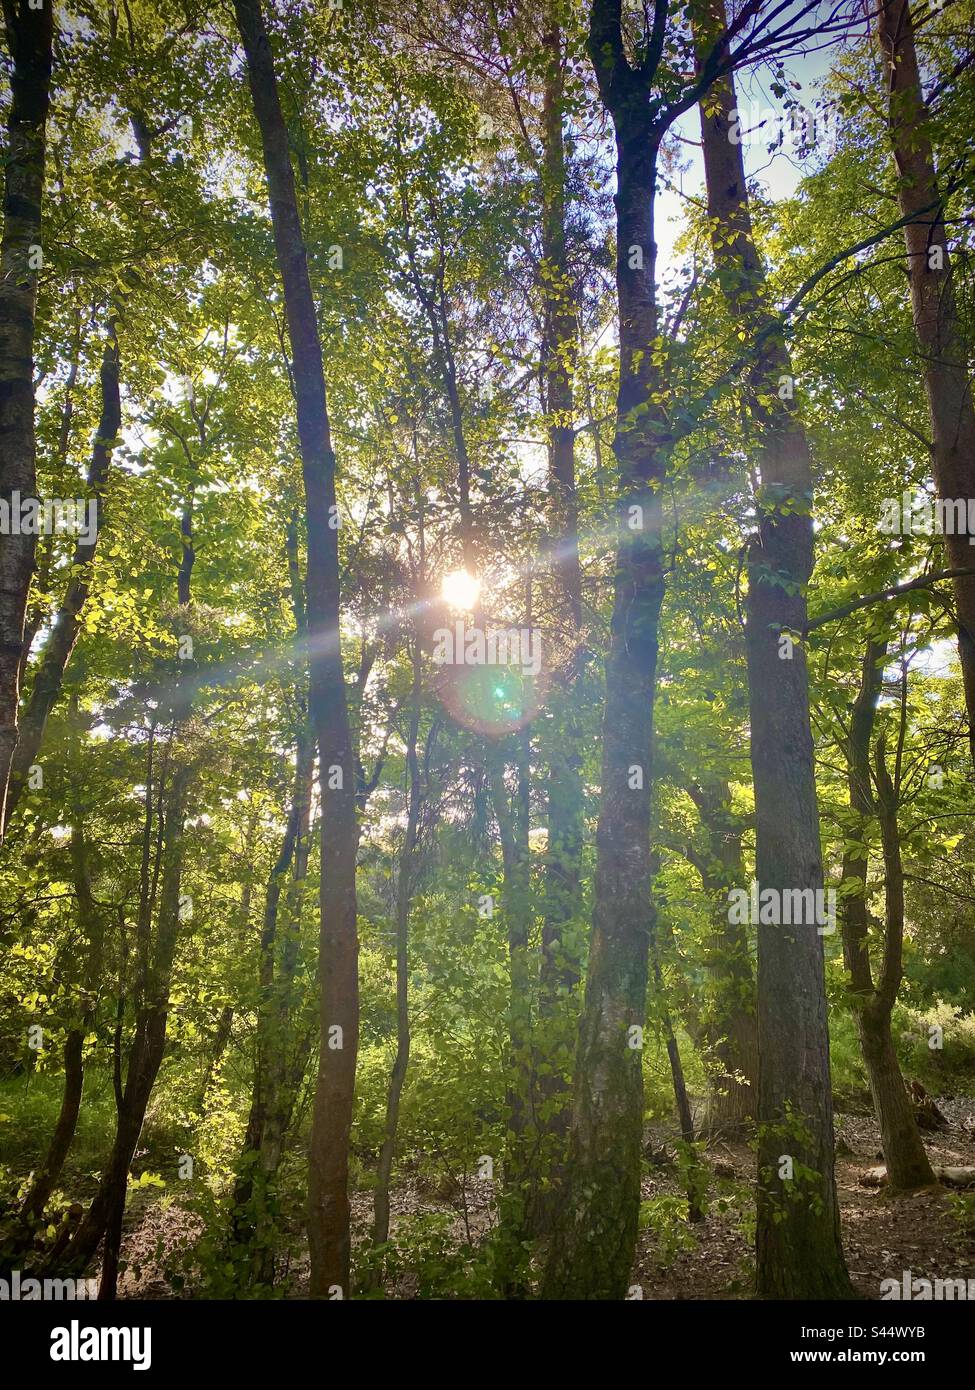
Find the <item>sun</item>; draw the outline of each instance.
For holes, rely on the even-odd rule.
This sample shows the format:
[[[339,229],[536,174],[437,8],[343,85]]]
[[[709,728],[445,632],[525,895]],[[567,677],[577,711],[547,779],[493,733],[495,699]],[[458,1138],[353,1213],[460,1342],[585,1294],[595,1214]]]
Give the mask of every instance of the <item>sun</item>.
[[[480,594],[480,581],[465,570],[461,569],[447,574],[443,577],[441,588],[442,598],[453,608],[459,610],[472,610]]]

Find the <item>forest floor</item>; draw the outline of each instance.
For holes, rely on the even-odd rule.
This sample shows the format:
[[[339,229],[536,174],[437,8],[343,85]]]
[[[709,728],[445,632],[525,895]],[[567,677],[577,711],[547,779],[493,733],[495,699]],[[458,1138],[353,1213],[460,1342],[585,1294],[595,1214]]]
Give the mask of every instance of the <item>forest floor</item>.
[[[884,1278],[900,1279],[907,1269],[916,1278],[975,1278],[975,1225],[972,1196],[941,1187],[893,1198],[882,1188],[863,1186],[866,1172],[882,1164],[879,1130],[873,1115],[836,1115],[836,1175],[844,1250],[853,1282],[862,1296],[878,1300]],[[743,1298],[749,1295],[753,1262],[749,1221],[744,1219],[736,1197],[744,1184],[754,1190],[754,1151],[746,1145],[717,1144],[708,1152],[712,1167],[729,1177],[717,1176],[705,1220],[685,1229],[693,1234],[694,1246],[673,1252],[651,1229],[642,1233],[633,1279],[643,1287],[644,1298],[668,1300]],[[922,1135],[930,1159],[934,1167],[975,1166],[975,1098],[938,1099],[950,1127]],[[644,1181],[644,1200],[682,1192],[675,1173],[665,1172]]]
[[[975,1279],[975,1194],[940,1188],[893,1198],[883,1188],[864,1186],[864,1176],[882,1162],[877,1124],[872,1116],[844,1114],[836,1116],[837,1150],[836,1172],[845,1253],[853,1281],[864,1298],[879,1299],[883,1279],[901,1279],[905,1270],[915,1278]],[[754,1151],[747,1144],[717,1143],[706,1152],[709,1167],[708,1210],[702,1221],[690,1225],[682,1218],[682,1184],[676,1164],[664,1158],[643,1182],[645,1224],[641,1232],[632,1280],[649,1300],[741,1299],[750,1297],[753,1261],[751,1245],[754,1216]],[[175,1296],[163,1273],[177,1251],[194,1245],[201,1231],[200,1219],[177,1202],[159,1202],[149,1193],[129,1205],[123,1257],[127,1265],[119,1297],[159,1299]],[[407,1179],[392,1195],[391,1237],[418,1215],[448,1218],[450,1234],[459,1247],[476,1245],[492,1225],[493,1191],[491,1183],[468,1182],[463,1191],[449,1179],[433,1182]],[[923,1134],[933,1166],[975,1166],[975,1097],[937,1098],[949,1124],[947,1129]],[[307,1279],[307,1251],[297,1243],[285,1272],[289,1295],[302,1297]],[[371,1220],[372,1193],[360,1192],[353,1197],[353,1225],[357,1237],[365,1237]],[[418,1297],[417,1277],[405,1271],[387,1288],[385,1296],[404,1300]],[[671,1133],[650,1126],[647,1149],[666,1154]],[[192,1280],[188,1280],[181,1296],[193,1297]]]

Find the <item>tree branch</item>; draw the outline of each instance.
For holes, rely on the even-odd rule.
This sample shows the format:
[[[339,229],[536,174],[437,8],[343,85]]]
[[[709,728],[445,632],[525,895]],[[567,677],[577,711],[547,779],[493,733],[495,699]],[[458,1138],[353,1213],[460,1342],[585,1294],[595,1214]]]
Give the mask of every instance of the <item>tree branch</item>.
[[[808,633],[830,622],[839,620],[861,609],[879,602],[897,598],[909,592],[927,587],[942,580],[975,575],[975,567],[962,567],[937,571],[884,589],[852,601],[818,616],[810,620],[804,631]]]

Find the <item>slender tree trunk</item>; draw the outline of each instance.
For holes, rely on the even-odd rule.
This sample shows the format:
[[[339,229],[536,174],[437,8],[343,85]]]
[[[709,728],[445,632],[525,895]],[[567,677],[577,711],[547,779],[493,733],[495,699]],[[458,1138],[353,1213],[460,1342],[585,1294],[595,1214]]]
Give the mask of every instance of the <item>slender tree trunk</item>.
[[[975,499],[975,418],[970,371],[970,347],[959,316],[945,228],[943,195],[939,190],[928,114],[921,86],[909,0],[881,0],[876,9],[877,37],[885,64],[889,98],[888,129],[898,176],[898,197],[902,214],[913,219],[904,226],[915,331],[920,351],[932,433],[932,463],[938,498],[968,502]],[[975,762],[975,575],[954,578],[959,653],[969,724],[970,749]],[[970,568],[972,555],[966,530],[944,537],[949,565],[954,568]]]
[[[250,90],[261,137],[279,271],[281,275],[292,358],[304,483],[307,538],[307,620],[310,678],[310,709],[320,754],[322,797],[321,837],[320,1028],[321,1042],[311,1141],[309,1187],[310,1291],[313,1297],[349,1296],[350,1254],[348,1171],[359,1028],[358,951],[355,874],[358,833],[354,798],[356,782],[340,642],[340,609],[335,472],[320,340],[285,125],[279,100],[272,53],[259,0],[235,0],[235,11],[247,62]]]
[[[276,1181],[311,1040],[299,1016],[302,1001],[296,1000],[295,975],[299,959],[303,902],[311,845],[315,741],[307,722],[307,702],[300,684],[294,693],[302,716],[296,732],[296,761],[293,793],[281,850],[267,883],[259,958],[259,1001],[255,1047],[255,1068],[250,1112],[234,1193],[233,1240],[251,1249],[247,1275],[250,1285],[272,1285],[274,1278],[277,1225]],[[285,542],[296,634],[306,637],[304,583],[299,559],[297,518],[293,513],[286,527]],[[290,873],[284,906],[284,929],[280,930],[282,886]]]
[[[712,932],[705,957],[708,985],[703,1029],[710,1054],[708,1108],[701,1129],[703,1134],[728,1136],[750,1126],[757,1118],[757,1084],[758,1046],[755,978],[747,926],[728,921],[727,900],[728,890],[745,882],[741,821],[730,811],[731,790],[725,782],[699,784],[691,782],[687,789],[696,806],[707,837],[707,854],[703,857],[689,853],[713,902]]]
[[[169,990],[179,928],[180,890],[183,856],[182,841],[190,772],[184,765],[174,773],[163,827],[163,862],[158,925],[150,970],[138,1009],[113,1146],[96,1193],[62,1260],[65,1268],[83,1270],[91,1261],[104,1235],[105,1243],[99,1299],[114,1299],[117,1284],[118,1260],[129,1170],[140,1135],[152,1089],[163,1056],[169,1005]]]
[[[34,561],[35,534],[20,532],[20,502],[34,497],[36,489],[36,446],[34,416],[33,351],[37,281],[36,253],[41,249],[41,221],[53,40],[53,2],[35,9],[29,0],[2,0],[7,43],[13,59],[12,99],[8,114],[4,169],[3,231],[0,246],[0,504],[7,513],[0,536],[0,840],[3,835],[8,780],[16,743],[25,618]]]
[[[651,750],[659,617],[664,591],[660,495],[669,449],[665,428],[652,397],[662,381],[649,347],[657,336],[653,224],[658,139],[645,83],[623,59],[618,5],[596,0],[591,15],[590,50],[603,102],[613,117],[617,155],[617,291],[619,307],[620,364],[614,449],[619,473],[616,570],[603,728],[602,793],[596,839],[596,866],[590,955],[576,1061],[563,1211],[552,1241],[541,1292],[548,1298],[624,1298],[636,1245],[640,1194],[643,1111],[642,1051],[631,1044],[645,1020],[649,951]]]
[[[88,595],[91,569],[104,516],[104,493],[111,463],[113,447],[121,425],[118,348],[115,321],[110,319],[100,372],[102,405],[88,472],[88,485],[92,489],[96,512],[96,531],[90,540],[78,541],[72,559],[72,573],[65,594],[38,662],[29,697],[21,717],[19,737],[11,769],[6,808],[8,822],[19,800],[41,746],[47,720],[60,695],[64,675],[80,630],[82,612]]]
[[[730,141],[731,112],[736,106],[734,79],[729,73],[713,85],[701,116],[709,216],[719,280],[733,317],[763,341],[752,370],[750,407],[756,420],[761,481],[758,530],[749,548],[746,641],[750,702],[751,752],[756,808],[756,877],[762,891],[823,890],[823,879],[805,651],[798,637],[806,626],[805,588],[813,568],[812,465],[806,434],[791,412],[781,379],[793,377],[784,337],[767,308],[764,276],[752,235],[741,147]],[[759,1294],[779,1298],[846,1297],[852,1292],[842,1253],[834,1173],[834,1141],[822,938],[815,922],[789,928],[758,924],[759,1176],[756,1244]],[[709,24],[698,26],[698,50],[705,53],[728,26],[722,0],[713,0]],[[795,634],[793,647],[779,640]]]
[[[688,1188],[688,1219],[695,1224],[704,1218],[693,1174],[697,1166],[693,1159],[693,1145],[695,1138],[693,1118],[686,1086],[679,1046],[671,1015],[667,1006],[661,968],[656,949],[654,949],[654,978],[657,995],[660,1002],[660,1018],[669,1062],[682,1141],[686,1148],[688,1164],[694,1163]]]
[[[85,1032],[83,1027],[71,1027],[66,1036],[63,1050],[64,1070],[64,1085],[58,1119],[44,1160],[24,1201],[22,1216],[31,1223],[41,1220],[48,1201],[58,1181],[73,1140],[80,1111],[84,1080],[83,1049]]]
[[[77,810],[71,830],[71,856],[80,930],[86,943],[80,1021],[68,1031],[64,1045],[65,1079],[61,1108],[46,1158],[24,1202],[23,1215],[29,1221],[39,1221],[59,1179],[75,1133],[84,1084],[83,1045],[94,1019],[97,997],[101,984],[104,933],[101,910],[95,902],[92,890],[88,846],[80,814]]]
[[[165,1048],[171,978],[179,932],[181,885],[183,862],[183,824],[186,815],[191,769],[184,765],[175,771],[165,819],[159,917],[148,996],[136,1024],[135,1045],[130,1052],[121,1114],[107,1173],[76,1238],[78,1246],[70,1251],[80,1259],[86,1250],[84,1234],[87,1226],[88,1258],[93,1254],[99,1228],[104,1223],[104,1243],[99,1300],[113,1300],[116,1296],[128,1175]]]
[[[862,665],[860,686],[852,710],[846,750],[850,806],[854,819],[843,861],[843,945],[852,1003],[884,1154],[891,1189],[910,1190],[936,1183],[923,1145],[896,1054],[891,1029],[891,1014],[900,983],[904,918],[904,889],[897,815],[897,796],[886,766],[882,740],[878,740],[876,756],[877,799],[872,792],[870,747],[888,642],[868,640]],[[886,915],[883,958],[875,988],[869,950],[869,917],[866,888],[869,859],[859,847],[865,843],[869,823],[875,816],[879,821],[884,858]]]
[[[192,671],[181,670],[170,693],[170,736],[159,778],[157,857],[152,867],[153,728],[150,741],[136,939],[136,1016],[124,1083],[121,1077],[121,1006],[116,1039],[116,1086],[117,1122],[112,1149],[93,1200],[64,1253],[65,1268],[84,1270],[103,1240],[102,1267],[98,1298],[107,1302],[116,1298],[128,1177],[155,1081],[165,1052],[172,975],[180,932],[182,902],[181,891],[184,860],[184,829],[194,768],[178,745],[184,728],[191,716],[193,687]],[[180,607],[190,604],[189,578],[193,563],[192,530],[184,525],[183,548],[178,581]],[[155,933],[151,926],[158,885],[158,910]]]
[[[48,590],[54,547],[54,536],[45,536],[43,545],[35,550],[35,570],[36,582],[33,588],[33,596],[27,610],[20,670],[20,689],[23,690],[30,655],[34,640],[47,615],[47,607],[42,597]],[[82,344],[82,317],[80,309],[75,308],[75,324],[70,361],[64,387],[64,400],[61,413],[56,460],[59,469],[67,467],[75,403],[74,398]],[[8,824],[11,812],[8,788],[8,803],[5,813]]]
[[[277,1223],[276,1185],[278,1170],[292,1116],[295,1092],[291,1074],[295,1051],[299,1047],[295,981],[301,934],[301,902],[308,868],[315,741],[303,728],[298,735],[294,786],[285,835],[267,885],[260,950],[260,980],[261,1002],[258,1011],[254,1081],[249,1119],[234,1194],[234,1240],[250,1247],[249,1278],[253,1284],[269,1285],[273,1282]],[[282,887],[288,883],[282,906]]]
[[[870,1001],[857,1014],[858,1029],[874,1107],[880,1127],[881,1141],[888,1177],[888,1189],[892,1191],[909,1191],[936,1185],[936,1179],[919,1132],[911,1099],[903,1077],[893,1040],[890,1012]]]
[[[577,330],[566,235],[566,161],[562,127],[564,115],[564,40],[557,22],[545,36],[546,76],[543,105],[544,153],[542,176],[543,271],[541,277],[545,314],[543,353],[548,418],[549,498],[552,539],[546,555],[552,583],[554,610],[561,643],[569,645],[582,630],[582,592],[578,537],[578,504],[575,482],[574,380],[577,351]],[[577,650],[568,666],[569,676],[558,701],[559,726],[553,737],[548,786],[548,841],[546,853],[541,982],[542,1015],[549,1013],[559,993],[573,989],[580,973],[576,951],[564,938],[564,931],[581,913],[580,861],[583,841],[582,739],[574,711],[581,655]]]
[[[578,348],[577,320],[566,233],[566,154],[563,134],[565,41],[556,18],[542,39],[546,67],[543,100],[543,154],[541,181],[543,257],[539,280],[545,306],[542,356],[548,424],[550,541],[543,562],[549,576],[553,625],[564,679],[552,694],[539,741],[548,751],[547,800],[547,840],[544,863],[539,1008],[534,1050],[541,1065],[536,1083],[542,1112],[539,1158],[548,1171],[550,1187],[536,1192],[529,1217],[533,1235],[550,1226],[565,1160],[571,1093],[560,1059],[570,1044],[574,1017],[572,1003],[579,976],[584,814],[581,700],[584,653],[579,645],[583,621],[575,463],[575,377]]]
[[[695,1138],[693,1118],[688,1097],[678,1043],[669,1011],[664,1007],[661,1018],[671,1072],[675,1099],[682,1139],[686,1144],[692,1144]],[[699,1215],[692,1219],[699,1219]]]
[[[397,1044],[388,1092],[384,1136],[379,1159],[374,1206],[373,1243],[378,1246],[387,1242],[389,1233],[391,1177],[396,1148],[400,1103],[408,1068],[411,1042],[409,1007],[409,924],[417,848],[422,790],[417,752],[420,712],[420,648],[418,639],[414,659],[413,704],[407,737],[406,756],[408,785],[406,829],[399,859],[396,907],[396,994]]]
[[[891,1032],[891,1015],[902,977],[905,912],[904,881],[898,815],[899,788],[889,776],[882,737],[875,746],[875,777],[877,789],[877,806],[885,873],[885,906],[884,951],[877,991],[875,1017],[868,1009],[863,1036],[865,1056],[869,1054],[870,1083],[880,1124],[889,1183],[893,1190],[935,1185],[935,1178],[918,1128],[913,1107],[898,1062]],[[906,718],[906,669],[902,718]]]
[[[506,760],[500,748],[488,746],[488,773],[501,841],[503,868],[503,908],[507,932],[510,978],[508,1013],[508,1048],[504,1174],[495,1280],[504,1297],[521,1297],[525,1291],[524,1246],[530,1231],[530,1214],[534,1205],[532,1187],[536,1177],[531,1155],[537,1139],[533,1105],[532,1026],[533,970],[529,951],[532,916],[529,845],[530,793],[528,739],[522,732],[513,739],[517,743],[515,796],[510,799],[505,779]]]

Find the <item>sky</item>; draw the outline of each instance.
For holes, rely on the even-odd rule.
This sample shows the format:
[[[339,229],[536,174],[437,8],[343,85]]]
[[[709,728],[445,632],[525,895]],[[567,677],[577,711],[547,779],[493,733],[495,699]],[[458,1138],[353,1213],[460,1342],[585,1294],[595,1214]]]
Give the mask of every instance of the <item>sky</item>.
[[[771,199],[778,200],[791,196],[800,180],[815,169],[822,155],[822,148],[816,148],[802,159],[792,143],[770,155],[768,151],[777,122],[782,120],[783,103],[768,90],[773,75],[765,67],[736,74],[739,111],[742,115],[745,168],[749,180],[757,180]],[[697,108],[693,108],[676,123],[675,132],[681,139],[681,158],[688,166],[678,179],[679,192],[662,188],[658,194],[655,230],[658,249],[658,279],[678,258],[674,245],[682,230],[685,205],[681,193],[697,198],[703,197],[704,175],[700,149],[700,122]],[[789,76],[803,85],[792,94],[809,112],[813,112],[822,82],[837,54],[835,46],[802,55],[791,61],[788,68]],[[763,129],[750,129],[759,119],[767,122]]]

